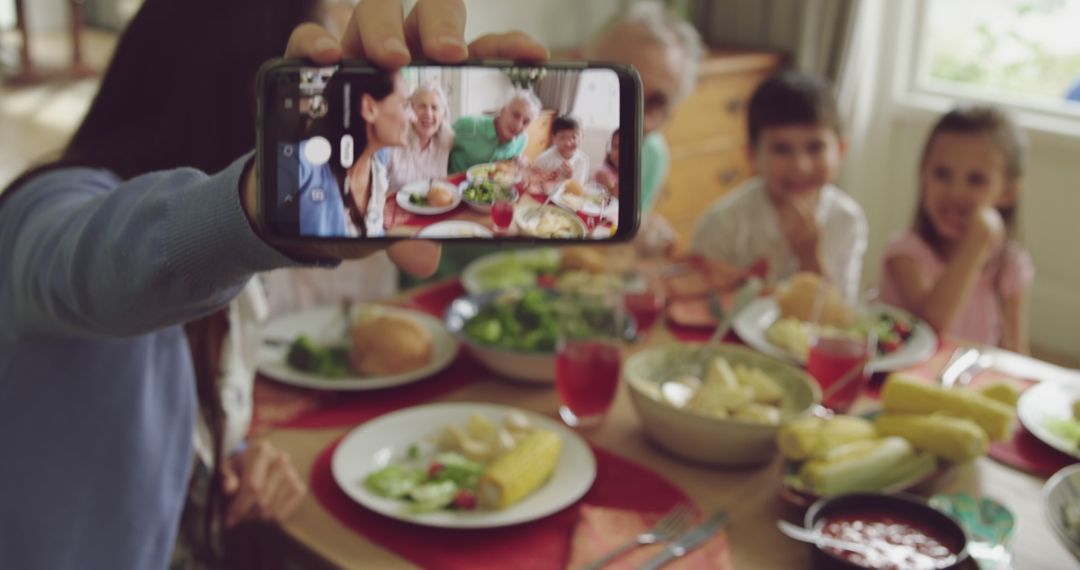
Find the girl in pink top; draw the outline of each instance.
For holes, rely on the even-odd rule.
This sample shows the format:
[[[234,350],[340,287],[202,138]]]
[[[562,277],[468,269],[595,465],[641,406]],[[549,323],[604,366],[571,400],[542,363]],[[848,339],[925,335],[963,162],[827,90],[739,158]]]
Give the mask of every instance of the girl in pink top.
[[[618,180],[619,156],[619,131],[617,128],[610,137],[607,152],[605,159],[599,167],[594,175],[595,182],[607,188],[613,196],[618,196],[619,191]]]
[[[1034,273],[1031,257],[1012,237],[1019,195],[1024,149],[1023,135],[1006,114],[992,107],[981,106],[952,110],[939,120],[928,137],[920,166],[921,196],[912,233],[892,238],[885,252],[881,292],[883,301],[908,309],[945,334],[1022,353],[1028,353],[1028,310],[1027,295]]]

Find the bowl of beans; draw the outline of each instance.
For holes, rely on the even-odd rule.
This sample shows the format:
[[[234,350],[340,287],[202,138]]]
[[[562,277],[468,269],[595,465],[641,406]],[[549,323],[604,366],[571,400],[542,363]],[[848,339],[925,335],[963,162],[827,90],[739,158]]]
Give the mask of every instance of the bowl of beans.
[[[930,506],[920,498],[903,495],[889,495],[877,493],[856,493],[821,499],[809,508],[803,524],[821,537],[812,547],[815,569],[873,569],[936,570],[965,568],[969,558],[965,531],[954,519]]]

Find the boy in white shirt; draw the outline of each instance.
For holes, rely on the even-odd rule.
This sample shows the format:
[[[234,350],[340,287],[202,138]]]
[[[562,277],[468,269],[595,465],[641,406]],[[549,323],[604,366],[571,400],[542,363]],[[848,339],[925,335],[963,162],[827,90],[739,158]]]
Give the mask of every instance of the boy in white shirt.
[[[582,131],[578,121],[568,116],[559,116],[552,121],[552,145],[537,157],[532,166],[533,181],[542,185],[545,193],[550,193],[560,182],[572,178],[584,184],[589,174],[590,168],[588,157],[580,150]]]
[[[801,271],[817,273],[832,282],[851,301],[857,296],[863,257],[867,246],[868,228],[865,215],[854,199],[832,184],[845,151],[835,98],[830,86],[821,78],[792,71],[785,71],[766,79],[752,95],[748,111],[749,152],[757,174],[711,206],[697,223],[692,243],[693,251],[710,259],[747,268],[763,258],[768,260],[768,281],[774,284]]]

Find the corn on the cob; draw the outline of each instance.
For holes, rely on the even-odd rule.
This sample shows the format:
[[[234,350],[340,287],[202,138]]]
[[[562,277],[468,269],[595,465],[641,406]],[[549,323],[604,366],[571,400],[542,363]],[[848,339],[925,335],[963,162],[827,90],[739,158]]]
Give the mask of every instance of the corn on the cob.
[[[794,461],[802,461],[822,454],[835,447],[855,441],[873,439],[878,435],[869,420],[853,416],[837,416],[827,420],[816,416],[811,416],[794,421],[782,427],[778,432],[777,444],[784,457]]]
[[[548,478],[556,466],[562,445],[561,437],[553,431],[538,430],[533,432],[512,450],[494,460],[485,471],[478,484],[477,496],[481,506],[492,509],[503,508],[520,500],[534,491]]]
[[[976,424],[969,419],[938,415],[886,413],[880,416],[874,422],[878,432],[885,436],[901,436],[917,449],[930,452],[939,457],[957,463],[966,462],[986,454],[989,443],[986,433]]]
[[[886,379],[881,396],[883,408],[888,412],[922,413],[927,414],[940,412],[952,416],[969,418],[978,424],[987,434],[992,441],[1003,441],[1011,435],[1015,410],[998,401],[971,390],[950,390],[899,374],[892,374]]]
[[[936,466],[933,455],[928,453],[916,454],[910,444],[901,437],[888,437],[880,439],[856,441],[830,450],[823,458],[807,461],[800,471],[800,476],[813,492],[822,495],[831,495],[850,492],[880,490],[907,479],[930,473]]]
[[[990,398],[1001,402],[1011,407],[1016,408],[1020,394],[1019,390],[1013,383],[1006,381],[999,381],[980,386],[975,390]]]

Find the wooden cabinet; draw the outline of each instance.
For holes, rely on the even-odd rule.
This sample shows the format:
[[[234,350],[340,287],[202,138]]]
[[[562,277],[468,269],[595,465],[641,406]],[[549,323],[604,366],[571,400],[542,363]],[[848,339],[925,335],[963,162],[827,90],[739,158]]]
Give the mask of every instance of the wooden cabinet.
[[[697,88],[676,110],[670,122],[664,130],[671,152],[671,166],[665,188],[656,209],[671,223],[678,233],[678,251],[684,251],[688,248],[695,223],[709,205],[753,174],[747,151],[746,130],[746,113],[749,100],[754,90],[762,80],[779,68],[783,60],[779,54],[768,52],[738,51],[712,51],[701,64]]]
[[[536,119],[534,119],[527,129],[528,141],[524,154],[528,158],[530,162],[534,160],[545,150],[551,145],[551,127],[555,115],[555,111],[549,110],[543,110]]]

